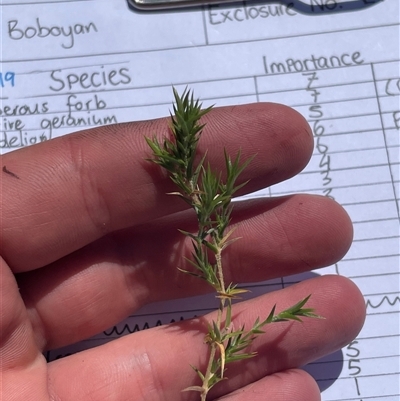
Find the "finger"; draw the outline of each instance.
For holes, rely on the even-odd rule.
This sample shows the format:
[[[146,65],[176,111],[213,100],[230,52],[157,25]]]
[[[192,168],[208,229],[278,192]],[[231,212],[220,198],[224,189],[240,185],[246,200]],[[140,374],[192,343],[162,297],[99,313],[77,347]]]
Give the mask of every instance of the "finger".
[[[183,388],[199,384],[197,376],[190,367],[190,363],[204,371],[207,363],[208,348],[203,342],[210,316],[149,330],[121,338],[100,347],[52,362],[49,366],[53,393],[60,399],[83,399],[83,391],[96,399],[106,399],[112,395],[116,399],[134,398],[155,401],[179,399],[184,401],[196,399],[193,394],[181,393]],[[309,305],[326,319],[308,319],[302,323],[294,322],[274,323],[265,328],[266,333],[255,340],[249,351],[259,352],[257,356],[248,360],[228,365],[227,375],[230,379],[219,383],[211,393],[211,399],[223,396],[274,373],[301,366],[341,348],[355,337],[361,328],[365,314],[364,300],[358,289],[347,279],[337,276],[328,276],[309,280],[277,292],[235,305],[233,323],[235,327],[251,327],[258,316],[262,318],[268,315],[273,305],[277,303],[279,311],[292,305],[308,294],[313,294]],[[268,390],[264,399],[274,399]],[[71,380],[66,382],[63,378],[71,374]]]
[[[182,209],[185,204],[169,197],[164,194],[173,190],[172,183],[157,166],[146,161],[150,154],[143,136],[165,135],[169,124],[165,118],[153,121],[109,126],[85,131],[12,152],[3,156],[3,181],[2,242],[4,257],[15,272],[31,270],[48,264],[111,232],[139,224]],[[218,170],[223,168],[223,147],[230,154],[236,154],[241,147],[244,160],[257,153],[257,157],[242,175],[241,180],[252,179],[245,191],[253,191],[287,178],[299,172],[306,164],[312,152],[312,135],[307,123],[298,113],[287,107],[274,104],[257,104],[216,109],[203,119],[207,124],[200,146],[199,154],[204,154],[207,149],[209,160]],[[21,253],[21,242],[25,247]]]
[[[8,401],[28,399],[34,401],[48,401],[46,369],[46,362],[35,341],[30,321],[27,314],[14,277],[4,260],[0,258],[0,287],[1,301],[0,340],[1,358],[0,371],[2,382],[2,395],[3,393]]]
[[[193,270],[184,258],[191,256],[191,243],[166,221],[167,227],[152,224],[149,231],[134,233],[123,233],[106,238],[58,262],[56,266],[50,266],[23,275],[18,281],[36,331],[43,337],[42,342],[49,348],[59,347],[93,335],[115,324],[145,304],[158,301],[196,295],[207,292],[211,289],[204,281],[182,273],[176,267]],[[331,264],[343,257],[351,243],[352,231],[348,217],[340,206],[325,197],[299,195],[274,200],[264,199],[237,205],[234,216],[239,215],[233,235],[241,239],[224,251],[223,259],[226,282],[253,282],[293,274]]]
[[[276,401],[285,401],[289,400],[302,401],[320,401],[321,397],[319,389],[314,379],[309,374],[302,370],[298,369],[291,369],[280,372],[268,376],[226,395],[216,399],[216,401],[264,401],[268,399]],[[268,393],[268,398],[265,397]]]

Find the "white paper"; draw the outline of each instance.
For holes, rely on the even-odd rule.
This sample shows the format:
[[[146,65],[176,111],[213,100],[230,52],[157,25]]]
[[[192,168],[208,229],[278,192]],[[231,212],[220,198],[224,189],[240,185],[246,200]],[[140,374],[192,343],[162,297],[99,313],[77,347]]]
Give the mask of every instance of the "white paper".
[[[318,274],[337,273],[350,277],[360,288],[365,296],[368,317],[365,326],[355,341],[344,349],[306,367],[318,380],[324,401],[349,400],[399,401],[400,286],[399,281],[399,206],[400,65],[399,6],[398,0],[388,0],[368,6],[372,1],[365,0],[363,8],[352,12],[342,12],[345,1],[311,0],[307,3],[317,11],[309,15],[301,14],[292,7],[275,4],[244,4],[168,12],[143,13],[130,10],[124,0],[42,1],[3,0],[1,4],[2,24],[0,97],[2,122],[0,144],[3,153],[30,144],[96,125],[151,118],[168,115],[171,102],[171,84],[181,89],[189,85],[205,104],[228,105],[262,101],[281,102],[293,107],[303,114],[314,128],[316,143],[312,159],[306,169],[296,177],[251,196],[270,196],[301,192],[331,196],[345,207],[354,222],[355,236],[353,245],[343,260],[334,266],[319,270]],[[85,342],[48,353],[49,361],[65,354],[97,345],[123,334],[208,312],[213,308],[209,298],[197,297],[189,303],[173,302],[147,306],[135,316]],[[252,286],[254,296],[299,281],[301,275]],[[323,7],[327,12],[332,6],[337,13],[316,13]]]

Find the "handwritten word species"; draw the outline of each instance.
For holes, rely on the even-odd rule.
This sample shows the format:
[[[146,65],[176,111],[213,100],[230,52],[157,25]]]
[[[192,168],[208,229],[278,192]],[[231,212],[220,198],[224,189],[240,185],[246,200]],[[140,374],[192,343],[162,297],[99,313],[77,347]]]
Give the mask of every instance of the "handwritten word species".
[[[39,18],[36,18],[35,23],[29,26],[20,27],[18,19],[8,21],[8,35],[11,40],[20,40],[38,38],[61,37],[65,39],[60,46],[66,49],[71,49],[75,44],[75,36],[79,35],[97,33],[98,29],[92,21],[85,25],[81,24],[76,24],[64,27],[65,26],[45,26],[41,24]]]
[[[298,14],[292,11],[292,6],[276,5],[263,5],[259,6],[255,5],[249,6],[244,1],[244,6],[239,8],[231,9],[220,9],[216,6],[210,5],[208,9],[208,17],[210,25],[216,25],[229,22],[240,22],[262,18],[264,19],[272,17],[293,16]]]
[[[59,92],[65,89],[68,90],[75,90],[90,89],[110,87],[114,87],[122,85],[127,85],[131,83],[131,79],[128,68],[124,68],[107,70],[102,66],[94,70],[71,73],[67,73],[61,70],[55,70],[50,73],[50,78],[52,83],[49,87],[49,89],[55,92]]]
[[[321,169],[320,173],[323,175],[323,185],[324,187],[323,192],[325,196],[332,198],[331,194],[332,188],[330,184],[332,180],[331,175],[331,159],[328,153],[329,148],[323,141],[322,136],[324,135],[325,129],[321,119],[324,115],[322,107],[318,100],[320,93],[316,86],[316,83],[319,79],[316,72],[312,72],[308,73],[303,73],[303,76],[307,77],[308,83],[306,90],[309,92],[313,100],[313,104],[309,106],[309,117],[311,120],[313,131],[316,138],[316,149],[321,156],[319,166]]]
[[[9,71],[7,72],[0,72],[0,87],[3,88],[7,86],[15,87],[15,73],[13,72],[9,72]]]
[[[333,55],[329,57],[311,55],[310,58],[298,59],[289,58],[283,61],[269,63],[267,56],[263,56],[264,69],[266,74],[274,74],[296,72],[313,71],[347,66],[360,65],[364,63],[364,59],[360,59],[362,53],[358,52],[355,52],[351,54],[345,53],[338,55]]]

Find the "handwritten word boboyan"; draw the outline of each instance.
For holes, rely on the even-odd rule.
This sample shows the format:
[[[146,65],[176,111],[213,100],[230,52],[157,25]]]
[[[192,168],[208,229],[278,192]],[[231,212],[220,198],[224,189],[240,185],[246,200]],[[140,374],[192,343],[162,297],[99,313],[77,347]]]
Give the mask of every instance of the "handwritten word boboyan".
[[[92,21],[86,24],[77,23],[67,26],[48,26],[40,22],[39,18],[36,18],[34,23],[30,25],[22,27],[18,20],[9,20],[7,24],[8,28],[8,37],[13,40],[28,40],[36,38],[44,39],[52,37],[60,37],[65,39],[61,41],[61,46],[66,49],[70,49],[74,47],[75,43],[75,35],[91,34],[99,32],[96,26]]]

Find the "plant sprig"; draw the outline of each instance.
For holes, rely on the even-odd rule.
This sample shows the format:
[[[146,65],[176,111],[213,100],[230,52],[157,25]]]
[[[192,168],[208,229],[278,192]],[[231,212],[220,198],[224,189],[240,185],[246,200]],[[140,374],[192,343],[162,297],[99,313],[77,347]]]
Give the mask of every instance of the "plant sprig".
[[[250,330],[243,326],[238,329],[233,329],[232,318],[232,300],[248,291],[232,283],[226,285],[223,271],[222,252],[238,238],[232,238],[233,229],[228,229],[231,221],[232,206],[231,202],[234,194],[247,183],[236,184],[237,179],[253,158],[242,161],[240,149],[233,159],[224,150],[225,168],[225,179],[222,178],[222,172],[215,172],[206,161],[206,154],[196,163],[198,143],[205,125],[200,123],[200,119],[211,110],[212,106],[204,109],[199,101],[194,99],[193,93],[186,89],[181,96],[173,89],[175,101],[170,126],[171,138],[165,137],[161,143],[156,137],[146,140],[153,153],[152,161],[168,171],[171,179],[177,186],[178,191],[170,194],[180,196],[195,212],[198,224],[197,234],[178,230],[191,239],[193,249],[190,257],[186,259],[192,270],[178,269],[183,272],[206,281],[214,290],[219,303],[216,319],[209,324],[205,339],[209,347],[208,363],[204,373],[196,367],[192,367],[201,380],[201,385],[190,386],[182,391],[196,391],[200,393],[200,400],[205,401],[211,388],[225,378],[226,364],[253,357],[256,353],[246,351],[257,336],[264,333],[263,329],[267,324],[291,320],[300,321],[302,317],[318,317],[311,308],[304,308],[311,295],[287,309],[275,315],[275,305],[266,319],[261,322],[258,317]]]

